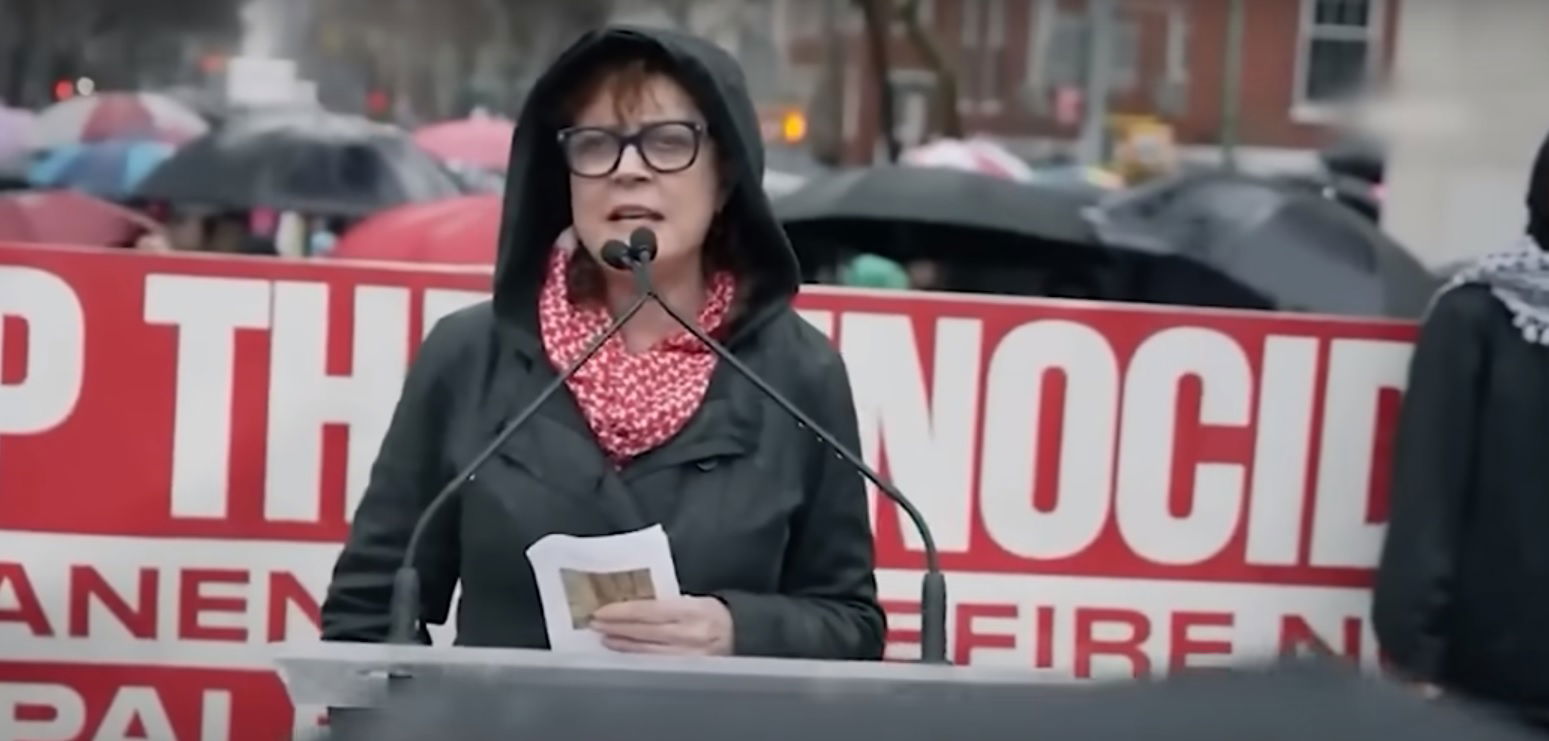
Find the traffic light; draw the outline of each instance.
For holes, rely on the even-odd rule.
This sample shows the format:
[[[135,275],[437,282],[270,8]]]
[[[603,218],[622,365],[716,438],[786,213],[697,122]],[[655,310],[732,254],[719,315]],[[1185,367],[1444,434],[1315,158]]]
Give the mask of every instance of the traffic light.
[[[371,115],[381,115],[387,112],[391,103],[390,97],[387,92],[380,90],[371,90],[366,97],[366,104],[368,111]]]
[[[781,127],[781,133],[785,142],[794,144],[800,142],[807,136],[807,120],[803,111],[788,111],[782,118]]]
[[[64,101],[74,97],[76,93],[76,81],[69,79],[60,79],[53,85],[53,96],[56,101]]]

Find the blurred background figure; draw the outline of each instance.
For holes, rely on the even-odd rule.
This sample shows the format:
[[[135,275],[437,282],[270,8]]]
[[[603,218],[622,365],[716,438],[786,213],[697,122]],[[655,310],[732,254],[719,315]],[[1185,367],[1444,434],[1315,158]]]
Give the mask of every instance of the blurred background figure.
[[[863,253],[850,258],[840,271],[838,282],[842,285],[861,288],[897,289],[906,289],[911,287],[910,275],[902,265],[888,258],[873,254]]]
[[[938,290],[945,289],[948,285],[943,267],[940,263],[934,260],[921,258],[909,261],[906,268],[906,273],[909,286],[916,289],[925,290]]]
[[[1377,633],[1396,669],[1431,692],[1458,694],[1501,705],[1549,732],[1549,640],[1542,631],[1549,618],[1549,541],[1542,536],[1549,527],[1548,467],[1543,453],[1549,442],[1549,251],[1549,141],[1546,137],[1531,172],[1527,198],[1528,226],[1515,248],[1480,259],[1455,275],[1426,317],[1411,366],[1394,457],[1389,527],[1375,586],[1373,614]]]

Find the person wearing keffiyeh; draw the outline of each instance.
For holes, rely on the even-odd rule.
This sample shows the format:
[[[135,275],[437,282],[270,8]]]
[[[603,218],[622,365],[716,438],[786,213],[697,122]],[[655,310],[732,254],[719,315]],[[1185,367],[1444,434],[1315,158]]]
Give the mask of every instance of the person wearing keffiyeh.
[[[1394,450],[1389,523],[1375,584],[1372,620],[1383,650],[1399,673],[1433,691],[1495,704],[1549,731],[1549,473],[1549,228],[1549,139],[1545,139],[1533,168],[1527,194],[1528,228],[1515,247],[1480,259],[1457,273],[1438,294],[1425,319],[1414,352]]]

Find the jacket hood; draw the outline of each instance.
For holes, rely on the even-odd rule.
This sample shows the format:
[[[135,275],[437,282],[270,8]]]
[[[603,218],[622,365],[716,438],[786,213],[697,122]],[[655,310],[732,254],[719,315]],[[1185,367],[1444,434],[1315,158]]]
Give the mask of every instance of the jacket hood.
[[[1528,211],[1528,232],[1542,248],[1549,249],[1549,136],[1547,136],[1540,148],[1531,174],[1526,203]]]
[[[666,30],[616,26],[588,32],[567,48],[536,82],[518,120],[510,158],[493,291],[495,311],[505,325],[535,333],[537,304],[549,252],[571,219],[568,171],[557,141],[558,131],[571,123],[563,118],[563,101],[601,61],[638,56],[661,60],[700,107],[730,178],[724,222],[748,274],[739,275],[739,302],[744,308],[730,328],[734,339],[785,308],[800,287],[800,272],[794,252],[763,191],[764,153],[760,124],[740,66],[728,53],[704,39]]]

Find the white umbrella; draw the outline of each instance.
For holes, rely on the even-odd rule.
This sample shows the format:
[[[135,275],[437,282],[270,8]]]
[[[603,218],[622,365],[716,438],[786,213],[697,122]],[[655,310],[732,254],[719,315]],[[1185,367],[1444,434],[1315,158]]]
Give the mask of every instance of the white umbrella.
[[[918,166],[954,168],[994,176],[1019,182],[1033,182],[1035,175],[1030,165],[998,143],[983,138],[963,139],[949,139],[943,138],[906,151],[900,157],[901,164]]]
[[[170,97],[154,93],[132,92],[112,92],[74,98],[48,107],[38,114],[31,141],[31,149],[46,150],[78,143],[118,138],[152,139],[175,144],[182,144],[207,132],[209,127],[202,117]]]

